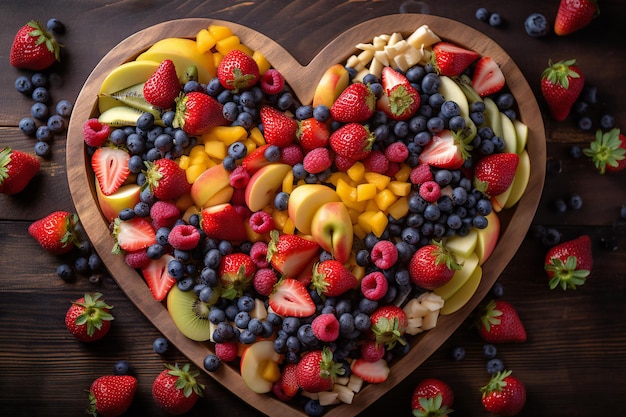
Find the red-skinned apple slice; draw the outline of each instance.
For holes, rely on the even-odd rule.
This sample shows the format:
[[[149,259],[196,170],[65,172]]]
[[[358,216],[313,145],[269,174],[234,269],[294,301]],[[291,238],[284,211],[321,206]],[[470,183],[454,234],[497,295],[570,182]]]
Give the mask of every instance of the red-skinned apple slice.
[[[311,224],[311,233],[315,241],[325,250],[332,254],[335,259],[343,264],[347,262],[350,257],[352,251],[353,235],[353,230],[351,218],[347,208],[343,202],[330,202],[321,206],[314,215]]]

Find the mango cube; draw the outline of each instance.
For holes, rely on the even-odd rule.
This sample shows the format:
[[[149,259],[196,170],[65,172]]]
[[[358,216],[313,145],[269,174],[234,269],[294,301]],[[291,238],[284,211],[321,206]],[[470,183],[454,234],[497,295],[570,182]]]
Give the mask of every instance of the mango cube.
[[[375,184],[379,191],[386,189],[391,179],[390,177],[385,175],[372,172],[365,172],[364,177],[367,182],[371,184]]]
[[[208,52],[215,46],[216,42],[215,38],[211,34],[207,29],[202,29],[197,33],[196,38],[196,44],[197,48],[200,53],[204,53]]]
[[[203,163],[197,163],[199,164],[194,164],[189,166],[185,171],[187,181],[191,184],[193,184],[200,174],[202,174],[207,168],[208,170],[208,165]]]
[[[223,55],[227,54],[233,50],[240,48],[240,41],[239,37],[235,35],[232,35],[225,38],[221,39],[217,41],[215,47],[217,51]]]
[[[375,184],[365,183],[364,184],[360,184],[356,186],[357,192],[357,201],[364,201],[369,200],[375,197],[377,193],[377,189]]]
[[[221,25],[211,25],[208,27],[208,31],[216,41],[218,41],[226,38],[233,35],[232,31],[229,27]]]
[[[349,176],[351,180],[355,182],[359,182],[363,180],[364,175],[365,171],[365,168],[363,163],[359,161],[356,161],[347,171],[347,175]]]
[[[398,219],[402,218],[408,214],[409,210],[408,200],[407,197],[401,197],[387,209],[387,213],[393,217],[394,219]]]
[[[252,141],[254,141],[257,146],[261,146],[265,144],[266,144],[263,134],[259,128],[257,126],[250,130],[249,137]]]
[[[379,208],[383,211],[387,210],[398,198],[390,189],[384,189],[375,196],[374,200]]]
[[[292,169],[288,171],[283,180],[282,185],[282,191],[290,194],[293,190],[293,182],[294,178]]]
[[[252,55],[252,57],[257,64],[259,68],[259,72],[260,74],[264,74],[271,66],[269,62],[265,57],[260,51],[254,51]]]
[[[226,145],[221,141],[211,140],[213,141],[207,141],[204,146],[206,154],[212,158],[223,160],[226,157],[227,153]]]
[[[408,196],[411,190],[411,183],[402,181],[391,181],[388,186],[387,189],[397,196],[401,197],[404,196]]]
[[[380,211],[376,212],[372,218],[371,230],[374,235],[378,237],[382,236],[388,224],[388,219],[384,212]]]
[[[357,189],[349,185],[345,180],[339,179],[336,185],[336,193],[338,194],[342,201],[346,202],[353,202],[357,201]]]
[[[397,181],[406,182],[408,181],[412,168],[408,165],[404,163],[402,163],[400,169],[394,176]]]

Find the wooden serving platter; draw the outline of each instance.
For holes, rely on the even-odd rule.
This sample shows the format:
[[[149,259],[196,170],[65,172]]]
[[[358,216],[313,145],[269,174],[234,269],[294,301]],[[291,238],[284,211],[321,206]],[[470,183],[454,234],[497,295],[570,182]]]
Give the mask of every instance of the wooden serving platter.
[[[406,36],[425,23],[440,37],[493,58],[499,63],[506,77],[507,86],[516,98],[519,118],[530,128],[527,148],[531,163],[531,175],[526,192],[516,206],[498,213],[501,223],[500,240],[489,260],[483,266],[483,276],[476,293],[466,305],[453,314],[439,317],[437,327],[410,339],[411,349],[408,354],[392,362],[390,376],[384,383],[367,385],[356,395],[352,404],[329,407],[325,415],[346,417],[358,414],[403,380],[443,344],[486,295],[493,284],[515,254],[526,234],[539,203],[544,183],[546,154],[545,135],[542,117],[535,98],[524,76],[508,54],[490,38],[470,27],[446,18],[415,14],[401,14],[380,17],[350,28],[325,47],[307,64],[300,63],[284,48],[263,34],[235,23],[202,18],[184,19],[165,22],[140,31],[124,40],[106,54],[87,79],[77,99],[69,125],[66,156],[70,190],[78,215],[89,238],[112,276],[128,297],[162,334],[201,370],[204,356],[212,352],[211,344],[194,342],[181,334],[171,319],[164,303],[155,301],[139,273],[126,265],[122,256],[110,253],[114,242],[109,232],[108,225],[98,208],[93,175],[81,132],[84,121],[98,115],[97,95],[104,79],[111,70],[123,63],[134,59],[158,40],[168,37],[194,37],[199,30],[214,24],[229,26],[244,44],[263,53],[273,66],[280,71],[302,103],[308,103],[312,100],[314,89],[325,70],[334,63],[342,63],[355,52],[355,44],[371,41],[377,34],[398,32]],[[208,374],[238,397],[264,414],[275,416],[304,415],[303,411],[268,395],[258,395],[247,388],[235,367],[221,366],[218,371]]]

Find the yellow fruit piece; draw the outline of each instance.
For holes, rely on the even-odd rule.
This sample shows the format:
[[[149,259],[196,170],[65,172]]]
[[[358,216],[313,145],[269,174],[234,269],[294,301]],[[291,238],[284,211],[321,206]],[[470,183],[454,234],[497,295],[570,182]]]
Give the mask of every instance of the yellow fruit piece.
[[[217,68],[219,68],[218,67],[224,56],[224,55],[216,51],[213,52],[213,57],[214,67]]]
[[[387,209],[387,213],[391,215],[395,219],[400,219],[407,215],[409,211],[408,199],[405,197],[401,197]]]
[[[200,53],[204,53],[209,51],[215,46],[216,42],[215,38],[211,34],[207,29],[202,29],[197,33],[196,38],[196,45]]]
[[[328,182],[332,184],[336,187],[338,182],[340,179],[344,182],[349,185],[351,185],[351,181],[347,174],[344,172],[334,172],[329,176],[328,181]]]
[[[282,191],[287,193],[290,194],[293,190],[293,182],[294,178],[292,169],[288,171],[283,180],[282,185]]]
[[[365,183],[364,184],[360,184],[356,186],[357,192],[357,201],[364,201],[369,200],[375,197],[377,193],[377,189],[375,184]]]
[[[249,138],[256,143],[257,146],[261,146],[265,144],[266,144],[264,137],[261,131],[258,127],[254,127],[250,132],[249,134]]]
[[[191,148],[191,149],[189,153],[190,163],[191,165],[193,162],[193,158],[200,156],[205,154],[204,147],[203,145],[196,145]]]
[[[187,181],[191,184],[193,184],[200,174],[202,174],[209,167],[205,164],[201,163],[197,164],[190,165],[185,171]]]
[[[375,196],[374,200],[380,209],[380,210],[385,211],[396,201],[398,197],[389,189],[384,189]]]
[[[407,182],[401,181],[391,181],[388,186],[387,189],[391,191],[394,195],[401,197],[406,196],[408,196],[411,190],[411,184]]]
[[[356,265],[351,269],[352,274],[356,277],[359,282],[365,275],[366,270],[365,267]]]
[[[239,49],[240,45],[240,41],[239,37],[235,35],[231,35],[231,36],[221,39],[216,42],[215,49],[224,56],[233,50]]]
[[[221,141],[227,146],[229,146],[233,143],[239,141],[243,141],[247,138],[248,134],[245,128],[241,126],[216,126],[208,132],[201,137],[203,141],[214,139]]]
[[[250,139],[245,139],[243,142],[246,147],[247,151],[247,154],[249,154],[254,151],[257,147],[256,143]]]
[[[388,219],[384,212],[380,211],[376,212],[372,218],[371,229],[375,236],[380,237],[384,232],[386,228],[388,223]]]
[[[261,75],[265,73],[271,66],[271,65],[264,55],[259,51],[254,51],[252,55],[252,57],[255,61],[257,64],[259,68],[259,72]]]
[[[183,155],[179,158],[178,163],[179,167],[182,169],[187,169],[189,165],[189,156],[187,155]]]
[[[232,31],[229,27],[221,25],[212,25],[214,24],[208,26],[208,31],[216,41],[218,41],[226,38],[233,35]]]
[[[351,181],[359,182],[363,180],[365,171],[365,168],[363,163],[359,161],[356,161],[347,171],[347,175],[353,180]]]
[[[285,209],[285,211],[274,210],[271,214],[274,221],[275,225],[278,229],[283,230],[284,226],[289,218],[288,213]]]
[[[185,210],[183,214],[182,219],[188,223],[189,223],[190,217],[195,214],[199,214],[200,213],[200,209],[196,206],[195,205],[191,205]]]
[[[281,373],[277,363],[271,360],[262,361],[260,365],[260,374],[262,377],[264,379],[271,382],[277,382],[281,377]]]
[[[177,199],[175,203],[178,209],[182,212],[186,211],[188,208],[194,205],[193,200],[191,197],[191,194],[187,193]]]
[[[205,151],[208,156],[215,159],[223,160],[227,154],[227,150],[224,142],[213,140],[205,143]]]
[[[385,175],[372,172],[364,172],[364,178],[368,183],[375,184],[379,191],[386,189],[391,179],[390,177]]]
[[[288,217],[283,226],[283,230],[282,228],[283,233],[292,234],[294,234],[295,230],[295,226],[292,219],[289,217]]]
[[[347,182],[342,179],[338,179],[336,186],[336,192],[344,203],[347,202],[357,202],[357,192],[356,188],[350,186]]]
[[[375,212],[380,210],[375,200],[373,199],[372,199],[364,202],[364,207],[363,211],[370,211]]]
[[[354,226],[353,224],[353,231],[354,235],[361,239],[364,239],[367,234],[361,227],[359,224],[355,224]]]
[[[412,169],[409,165],[402,163],[400,169],[394,176],[397,181],[406,182],[408,181]]]
[[[363,211],[358,217],[358,223],[357,223],[361,230],[366,234],[371,232],[372,230],[372,221],[374,217],[374,215],[378,212],[372,211]]]

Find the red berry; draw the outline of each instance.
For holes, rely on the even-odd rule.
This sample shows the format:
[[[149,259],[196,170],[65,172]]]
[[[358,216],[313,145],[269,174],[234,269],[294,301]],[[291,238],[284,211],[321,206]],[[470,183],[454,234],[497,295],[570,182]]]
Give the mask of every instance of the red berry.
[[[269,296],[273,291],[274,287],[278,280],[276,275],[273,269],[269,268],[259,268],[255,273],[253,280],[253,286],[256,291],[261,295],[265,296]]]
[[[301,149],[298,145],[292,144],[294,145],[289,145],[283,148],[282,149],[281,158],[282,156],[282,162],[291,166],[293,166],[303,161],[303,153]]]
[[[433,177],[432,173],[428,164],[423,163],[416,166],[410,173],[409,178],[412,184],[420,185],[428,181],[432,181]]]
[[[249,223],[251,228],[254,232],[262,234],[267,233],[273,230],[275,225],[272,216],[268,213],[264,211],[260,210],[252,214],[249,219]]]
[[[381,359],[385,356],[385,351],[384,344],[376,343],[376,340],[365,340],[361,347],[361,358],[369,362],[375,362]]]
[[[250,179],[250,175],[248,171],[242,166],[238,166],[229,174],[229,182],[232,187],[236,189],[244,189],[248,183]]]
[[[171,246],[175,249],[184,250],[190,250],[196,247],[199,242],[201,237],[199,232],[197,228],[191,225],[180,224],[173,227],[170,232],[168,236],[168,241]]]
[[[372,150],[362,161],[366,170],[369,171],[381,174],[383,174],[388,170],[389,166],[389,161],[381,150]]]
[[[348,157],[346,157],[339,155],[335,155],[335,166],[339,172],[346,172],[356,161]]]
[[[136,269],[140,269],[145,267],[150,263],[150,259],[147,255],[147,250],[138,250],[140,251],[130,252],[126,253],[124,259],[126,264],[132,268]]]
[[[419,188],[419,195],[425,200],[430,203],[434,203],[439,199],[441,195],[441,191],[440,187],[438,183],[434,181],[425,181]]]
[[[391,241],[385,240],[381,240],[376,242],[371,251],[370,257],[372,261],[378,268],[382,269],[386,269],[390,268],[397,262],[398,258],[398,252],[396,247]]]
[[[221,361],[226,362],[230,362],[236,359],[238,355],[237,356],[238,350],[237,343],[233,342],[225,342],[221,343],[215,343],[215,354]]]
[[[268,69],[262,76],[260,80],[260,86],[262,91],[267,94],[276,94],[282,91],[285,85],[285,81],[283,76],[278,70],[274,69]]]
[[[330,154],[327,148],[316,148],[307,153],[304,157],[303,164],[306,171],[313,174],[317,174],[322,172],[331,167],[332,161]]]
[[[399,163],[404,161],[408,157],[409,153],[407,146],[402,142],[397,142],[390,144],[385,150],[385,155],[388,160],[392,162],[397,162]]]
[[[386,278],[382,272],[378,271],[374,271],[364,276],[361,281],[361,292],[367,299],[372,300],[378,300],[384,297],[387,292],[388,288],[388,282]]]
[[[250,254],[249,255],[255,264],[259,268],[267,268],[269,264],[267,260],[267,254],[268,246],[266,242],[260,241],[256,241],[252,246],[250,250]]]
[[[337,339],[339,335],[340,326],[338,321],[334,314],[328,313],[324,313],[316,317],[311,324],[313,333],[316,337],[323,342],[331,342]]]
[[[155,231],[162,227],[167,227],[171,228],[180,216],[180,211],[174,202],[168,201],[156,201],[151,207],[150,212],[150,216],[152,220],[152,224]]]
[[[83,135],[85,143],[90,146],[97,147],[102,146],[108,138],[110,133],[110,129],[109,125],[104,124],[100,122],[97,118],[91,118],[84,122],[83,127]]]

